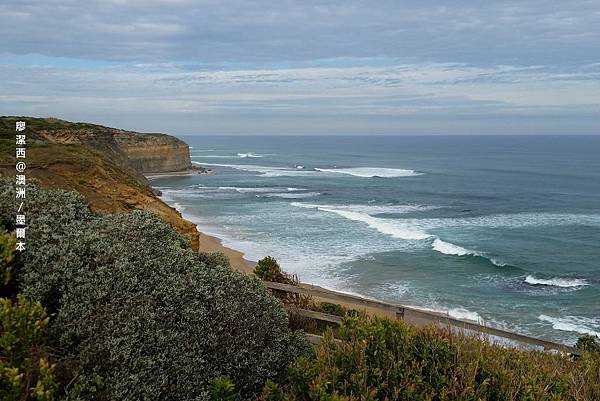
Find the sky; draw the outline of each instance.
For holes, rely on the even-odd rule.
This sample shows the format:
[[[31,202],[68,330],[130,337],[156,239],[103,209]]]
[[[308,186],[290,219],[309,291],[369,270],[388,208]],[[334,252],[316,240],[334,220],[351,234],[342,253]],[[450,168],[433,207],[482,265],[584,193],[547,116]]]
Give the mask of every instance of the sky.
[[[600,134],[600,1],[566,1],[368,0],[320,1],[260,0],[3,0],[0,4],[0,115],[25,115],[91,122],[132,130],[178,134],[253,134],[280,135],[303,134],[416,134]]]

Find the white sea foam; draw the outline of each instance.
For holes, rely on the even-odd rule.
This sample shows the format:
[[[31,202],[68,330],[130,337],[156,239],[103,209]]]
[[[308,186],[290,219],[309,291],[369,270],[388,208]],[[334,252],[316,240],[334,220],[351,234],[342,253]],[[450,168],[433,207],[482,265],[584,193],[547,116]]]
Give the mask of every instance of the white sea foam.
[[[192,162],[192,163],[203,166],[211,166],[232,168],[238,170],[258,173],[264,177],[300,176],[305,176],[317,174],[317,171],[307,171],[282,167],[274,167],[254,165],[227,164],[215,163],[206,163]]]
[[[476,255],[477,253],[475,252],[454,244],[446,242],[436,237],[432,244],[432,249],[441,253],[449,255],[463,256],[468,255]]]
[[[263,156],[264,155],[256,154],[255,154],[251,152],[247,153],[237,153],[237,156],[241,158],[262,158]]]
[[[462,256],[478,256],[489,260],[493,264],[499,267],[503,267],[507,265],[506,264],[484,254],[484,253],[468,249],[455,244],[444,241],[436,237],[432,243],[432,249],[436,251],[447,255]]]
[[[212,155],[193,155],[189,156],[193,159],[203,158],[228,158],[230,159],[235,157],[236,156],[226,155],[214,155],[210,154]]]
[[[484,324],[484,320],[477,312],[470,311],[464,308],[452,308],[447,311],[448,315],[453,318],[460,320],[472,321],[480,324]]]
[[[296,202],[292,202],[292,206],[307,208],[313,208],[322,211],[334,213],[349,220],[361,222],[374,229],[382,233],[396,238],[408,240],[423,240],[432,236],[412,227],[401,224],[402,220],[384,219],[371,216],[367,213],[336,207],[332,207],[324,205],[315,205]]]
[[[524,281],[530,285],[545,286],[550,286],[566,288],[578,287],[585,286],[589,285],[585,279],[577,279],[561,278],[557,277],[549,279],[540,279],[528,274]]]
[[[301,199],[315,197],[321,195],[321,193],[317,192],[296,192],[292,193],[268,193],[264,195],[255,195],[258,197],[274,197],[286,199]]]
[[[243,194],[257,193],[258,194],[278,194],[285,195],[286,192],[290,192],[290,199],[303,198],[302,193],[306,189],[289,187],[290,188],[280,187],[249,187],[221,186],[217,187],[198,185],[193,185],[183,188],[177,189],[156,187],[165,194],[168,194],[189,197],[201,197],[218,196],[218,194],[229,193],[233,192]],[[303,196],[306,197],[316,196],[312,192],[310,196]],[[284,198],[286,196],[280,196]]]
[[[429,306],[410,305],[410,307],[416,309],[424,311],[431,312],[448,316],[455,319],[474,322],[481,324],[485,324],[485,320],[476,312],[471,311],[465,308],[461,307],[452,308],[448,309],[437,305]]]
[[[284,189],[277,187],[246,187],[224,186],[216,187],[216,189],[224,191],[234,191],[240,193],[266,193],[279,192]],[[212,188],[210,187],[204,187],[207,188]]]
[[[569,214],[547,213],[515,213],[513,214],[502,214],[472,217],[454,218],[442,218],[420,219],[420,224],[429,229],[453,227],[478,227],[497,228],[501,227],[516,228],[542,226],[588,225],[589,226],[600,226],[600,214]]]
[[[433,238],[431,245],[433,250],[447,255],[460,256],[479,256],[487,259],[496,266],[503,267],[505,264],[492,257],[488,257],[483,253],[465,248],[455,244],[445,241],[423,229],[423,226],[419,225],[419,219],[389,219],[372,216],[374,215],[388,213],[407,213],[424,210],[428,210],[434,207],[421,205],[322,205],[296,202],[292,202],[291,206],[313,209],[326,212],[334,213],[349,220],[365,223],[371,228],[375,229],[381,233],[388,235],[394,238],[406,240],[424,240]]]
[[[335,168],[331,169],[321,168],[315,168],[317,171],[330,173],[352,175],[352,176],[368,178],[377,177],[384,178],[403,177],[407,177],[421,175],[422,173],[415,172],[414,170],[390,168],[362,167],[357,167],[353,168]]]
[[[395,205],[335,205],[302,203],[294,204],[291,206],[302,207],[312,209],[317,209],[321,208],[334,209],[346,211],[350,211],[360,213],[364,213],[372,216],[382,214],[404,214],[414,212],[425,211],[437,208],[433,206],[411,204]]]
[[[553,317],[542,314],[538,316],[539,320],[553,324],[552,325],[553,329],[557,330],[575,332],[581,334],[588,334],[594,336],[600,337],[600,318],[595,318],[595,319],[583,317],[573,316]]]

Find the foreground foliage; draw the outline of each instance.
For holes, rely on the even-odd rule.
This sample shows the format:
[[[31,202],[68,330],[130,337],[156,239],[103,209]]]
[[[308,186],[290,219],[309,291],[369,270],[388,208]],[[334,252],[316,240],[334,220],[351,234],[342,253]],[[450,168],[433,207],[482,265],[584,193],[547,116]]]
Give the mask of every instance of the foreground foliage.
[[[12,181],[0,180],[0,217],[7,225],[1,241],[2,280],[12,279],[13,287],[2,286],[5,299],[0,302],[0,400],[52,400],[60,398],[71,400],[257,400],[465,400],[561,400],[584,401],[600,400],[600,348],[594,338],[583,338],[577,345],[584,352],[579,359],[545,353],[508,349],[438,329],[419,329],[401,322],[361,316],[336,304],[314,302],[309,299],[280,297],[294,304],[345,318],[342,327],[326,331],[324,341],[310,354],[303,336],[289,329],[288,318],[280,302],[268,293],[258,279],[232,272],[224,255],[194,253],[183,238],[153,216],[142,212],[99,216],[90,211],[80,196],[74,193],[47,191],[28,185],[28,251],[16,258],[11,250],[14,239],[10,222],[14,221]],[[262,263],[256,274],[274,281],[299,284],[283,272],[272,257]]]
[[[578,361],[569,357],[540,352],[522,351],[500,347],[474,338],[469,338],[435,328],[419,329],[402,322],[378,318],[365,319],[347,318],[338,333],[336,341],[329,330],[321,345],[317,347],[315,358],[302,357],[290,365],[288,384],[278,389],[286,392],[284,399],[289,400],[516,400],[565,400],[590,401],[600,399],[600,356],[585,352]],[[268,394],[275,394],[271,388]]]
[[[51,345],[63,352],[60,358],[64,392],[70,400],[209,400],[211,383],[216,377],[227,376],[235,386],[238,395],[245,397],[257,394],[268,379],[279,381],[284,378],[287,366],[297,357],[307,352],[308,347],[303,335],[289,330],[287,316],[279,301],[270,295],[257,279],[234,272],[221,255],[199,254],[191,250],[187,242],[169,227],[152,215],[137,211],[127,214],[99,216],[92,213],[78,194],[63,192],[47,191],[28,185],[28,250],[23,256],[23,264],[16,278],[23,293],[29,298],[43,303],[54,316],[48,327]],[[6,221],[14,221],[12,204],[6,199],[14,199],[11,182],[2,181],[0,188],[0,217]]]
[[[53,401],[57,386],[53,373],[55,366],[49,363],[44,344],[44,336],[49,320],[44,309],[39,302],[33,302],[19,294],[17,301],[13,302],[9,299],[0,299],[0,399],[4,401],[36,400],[43,401]]]

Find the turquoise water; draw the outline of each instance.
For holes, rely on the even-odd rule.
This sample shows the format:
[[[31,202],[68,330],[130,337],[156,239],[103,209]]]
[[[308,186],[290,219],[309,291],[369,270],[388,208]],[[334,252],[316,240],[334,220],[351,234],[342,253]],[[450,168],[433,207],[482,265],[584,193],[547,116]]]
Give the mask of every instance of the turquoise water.
[[[213,174],[154,179],[152,184],[163,191],[163,199],[179,209],[202,230],[221,237],[226,245],[242,250],[254,261],[268,254],[277,258],[285,270],[298,275],[301,280],[345,291],[449,313],[453,316],[552,340],[573,343],[581,333],[600,334],[600,137],[568,136],[519,137],[515,136],[369,137],[187,137],[193,161],[213,169]]]

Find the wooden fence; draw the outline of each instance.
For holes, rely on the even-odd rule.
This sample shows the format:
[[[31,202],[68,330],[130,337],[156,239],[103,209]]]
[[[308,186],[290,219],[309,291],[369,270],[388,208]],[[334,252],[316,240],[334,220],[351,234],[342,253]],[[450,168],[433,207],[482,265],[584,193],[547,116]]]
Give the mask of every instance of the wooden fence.
[[[264,281],[264,285],[271,290],[276,290],[291,293],[307,295],[326,302],[349,304],[359,309],[363,308],[382,316],[392,317],[420,326],[424,326],[432,324],[452,329],[454,328],[480,335],[486,335],[541,348],[545,350],[554,350],[570,354],[579,355],[578,349],[574,347],[531,337],[471,322],[455,319],[447,315],[406,306],[388,303],[373,299],[356,296],[324,289],[320,287],[308,285],[296,286],[286,284]],[[334,324],[341,324],[342,319],[338,316],[315,311],[290,307],[293,312],[309,318]],[[310,335],[309,340],[313,343],[320,342],[320,336]]]

